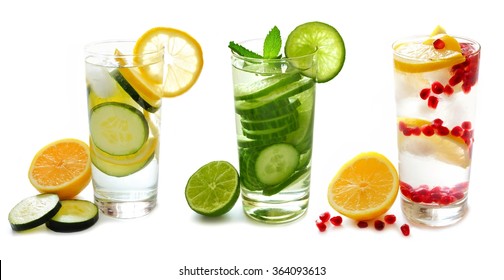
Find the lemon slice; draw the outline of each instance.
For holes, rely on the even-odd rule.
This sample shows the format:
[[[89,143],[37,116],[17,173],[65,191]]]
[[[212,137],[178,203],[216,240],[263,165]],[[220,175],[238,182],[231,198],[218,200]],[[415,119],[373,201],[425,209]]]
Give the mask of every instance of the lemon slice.
[[[406,136],[399,132],[398,137],[398,146],[399,152],[407,152],[418,156],[427,157],[432,157],[444,162],[464,168],[469,166],[471,161],[470,150],[466,143],[461,138],[450,135],[442,136],[435,134],[431,136],[419,135]],[[405,123],[409,127],[420,127],[431,122],[419,119],[407,118],[400,118],[399,120]]]
[[[191,36],[183,31],[167,27],[156,27],[147,31],[138,39],[134,49],[134,53],[139,54],[161,49],[165,48],[165,64],[166,68],[162,70],[159,66],[145,67],[141,68],[140,72],[149,79],[157,83],[163,83],[162,93],[164,97],[174,97],[182,94],[189,90],[196,82],[201,72],[203,65],[203,56],[200,44]]]
[[[374,219],[387,212],[393,204],[398,194],[399,184],[398,174],[394,166],[384,155],[374,152],[366,152],[358,155],[343,165],[332,180],[329,186],[327,195],[329,203],[333,208],[341,214],[355,220],[361,221]]]
[[[462,54],[459,42],[453,37],[446,34],[446,30],[442,27],[438,25],[431,34],[430,37],[422,42],[406,42],[398,44],[394,46],[394,61],[395,69],[404,72],[415,73],[433,71],[455,65],[464,62],[465,58]],[[435,40],[442,40],[444,43],[444,47],[440,49],[436,49],[434,45]]]

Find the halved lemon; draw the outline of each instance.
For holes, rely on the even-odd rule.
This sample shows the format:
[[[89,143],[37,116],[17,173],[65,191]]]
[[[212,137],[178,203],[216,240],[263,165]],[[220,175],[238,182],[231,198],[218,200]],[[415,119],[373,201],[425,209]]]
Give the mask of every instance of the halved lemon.
[[[366,152],[358,155],[343,165],[334,177],[329,185],[327,196],[329,203],[336,211],[345,216],[358,221],[371,220],[387,212],[393,204],[398,194],[399,184],[398,174],[394,166],[384,155],[374,152]]]
[[[414,135],[406,136],[401,133],[398,133],[398,146],[399,152],[407,152],[418,156],[427,157],[432,157],[444,162],[464,168],[467,168],[471,162],[471,150],[461,137],[455,137],[451,135],[442,136],[435,134],[431,136],[426,136],[422,134],[417,136]],[[410,118],[399,118],[399,120],[405,123],[409,127],[420,127],[431,123],[425,120]]]
[[[202,70],[203,64],[203,55],[201,47],[197,40],[185,32],[177,29],[166,27],[155,27],[144,33],[137,41],[134,49],[134,53],[139,54],[161,49],[165,48],[165,64],[166,68],[162,69],[158,66],[148,67],[144,67],[140,69],[143,75],[156,83],[163,83],[162,93],[163,97],[174,97],[182,94],[189,90],[196,82]]]

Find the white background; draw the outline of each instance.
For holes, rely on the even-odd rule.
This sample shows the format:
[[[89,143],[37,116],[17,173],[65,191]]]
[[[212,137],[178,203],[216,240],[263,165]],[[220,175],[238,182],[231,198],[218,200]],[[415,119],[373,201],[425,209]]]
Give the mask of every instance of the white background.
[[[0,5],[1,96],[3,106],[0,112],[2,152],[0,158],[0,253],[2,279],[107,279],[366,279],[441,279],[445,278],[484,279],[502,277],[502,253],[504,249],[501,208],[504,194],[502,182],[502,91],[497,88],[503,74],[502,33],[503,20],[495,1],[248,1],[97,1],[21,1],[3,1]],[[158,206],[152,214],[135,220],[116,220],[102,216],[95,226],[84,232],[69,234],[55,234],[42,226],[25,234],[11,231],[7,218],[9,210],[22,199],[37,193],[26,177],[32,157],[45,144],[64,137],[88,138],[83,57],[83,47],[88,42],[107,39],[135,39],[154,26],[169,26],[187,31],[199,41],[203,48],[205,63],[198,83],[185,96],[164,100],[162,111],[162,138]],[[382,153],[397,164],[391,43],[399,37],[429,33],[438,24],[443,25],[449,33],[477,39],[482,46],[475,142],[468,214],[459,224],[447,228],[435,229],[413,226],[409,237],[403,237],[398,228],[405,220],[400,211],[398,200],[390,211],[398,217],[397,224],[379,232],[371,228],[359,230],[351,220],[345,219],[342,227],[319,233],[314,222],[320,213],[331,210],[326,198],[327,186],[341,165],[358,153],[372,150]],[[237,166],[230,58],[227,42],[264,36],[276,24],[285,38],[296,25],[315,20],[329,23],[339,30],[347,46],[346,62],[341,74],[329,83],[318,85],[311,196],[309,210],[303,218],[291,224],[273,226],[255,223],[243,215],[240,200],[230,213],[218,219],[205,219],[191,211],[184,198],[184,188],[188,178],[200,166],[212,160],[226,160]],[[184,266],[191,268],[260,268],[271,272],[262,277],[190,277],[177,275]],[[272,276],[273,266],[301,266],[326,267],[326,276]],[[79,197],[92,200],[92,189],[90,185]]]

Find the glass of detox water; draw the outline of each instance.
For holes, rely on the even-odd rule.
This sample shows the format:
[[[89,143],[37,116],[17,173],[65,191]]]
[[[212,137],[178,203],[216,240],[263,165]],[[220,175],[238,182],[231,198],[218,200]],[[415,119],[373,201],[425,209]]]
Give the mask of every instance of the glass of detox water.
[[[396,41],[393,45],[396,106],[397,112],[398,142],[400,189],[402,196],[402,209],[407,218],[413,222],[433,226],[444,226],[452,224],[462,219],[467,208],[467,203],[472,153],[474,141],[474,124],[476,96],[478,88],[478,75],[480,52],[480,45],[473,40],[447,35],[444,29],[438,27],[431,36],[420,36]]]
[[[315,87],[316,83],[314,79],[316,69],[315,48],[313,52],[299,57],[277,58],[270,59],[245,57],[233,51],[231,56],[238,151],[242,199],[244,211],[252,219],[268,223],[282,223],[295,220],[304,214],[308,206],[309,196],[313,130],[314,122]],[[264,39],[241,42],[240,45],[250,50],[260,52]]]
[[[155,207],[157,196],[159,153],[159,136],[161,100],[159,91],[161,87],[158,81],[149,80],[143,73],[150,70],[163,71],[163,49],[153,50],[147,53],[134,54],[135,41],[107,41],[89,44],[85,50],[86,79],[90,136],[89,140],[92,163],[92,179],[96,204],[104,214],[119,218],[133,218],[148,214]]]

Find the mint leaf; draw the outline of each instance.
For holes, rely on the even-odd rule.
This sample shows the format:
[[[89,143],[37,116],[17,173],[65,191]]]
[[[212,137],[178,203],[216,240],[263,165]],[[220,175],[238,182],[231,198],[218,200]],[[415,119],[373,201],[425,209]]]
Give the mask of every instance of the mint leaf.
[[[249,50],[242,46],[238,44],[233,41],[231,41],[228,46],[230,49],[239,55],[244,57],[255,58],[262,58],[262,56],[254,52]]]
[[[268,59],[277,58],[278,55],[281,49],[282,42],[280,34],[280,30],[275,25],[269,32],[265,39],[263,47],[263,54],[264,58]]]

